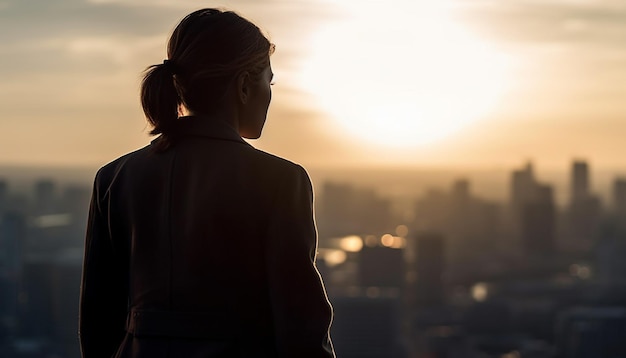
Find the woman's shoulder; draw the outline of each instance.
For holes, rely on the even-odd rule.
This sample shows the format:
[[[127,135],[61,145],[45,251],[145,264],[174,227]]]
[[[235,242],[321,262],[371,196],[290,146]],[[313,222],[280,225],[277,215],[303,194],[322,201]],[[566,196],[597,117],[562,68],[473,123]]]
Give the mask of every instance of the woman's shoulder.
[[[149,145],[142,148],[132,151],[121,156],[100,167],[96,174],[96,181],[100,181],[109,182],[120,172],[130,158],[147,153],[151,150]]]
[[[268,166],[268,169],[272,169],[282,171],[292,172],[294,174],[304,174],[308,176],[307,172],[302,165],[287,159],[265,151],[256,148],[252,148],[255,155],[263,164]]]

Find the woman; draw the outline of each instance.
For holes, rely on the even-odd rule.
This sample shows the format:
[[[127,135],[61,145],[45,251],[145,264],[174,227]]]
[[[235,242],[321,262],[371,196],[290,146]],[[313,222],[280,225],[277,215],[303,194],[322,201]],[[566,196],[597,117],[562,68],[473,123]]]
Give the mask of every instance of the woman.
[[[234,13],[205,8],[183,18],[173,33],[168,44],[168,60],[147,70],[142,85],[141,98],[144,111],[154,134],[161,134],[150,145],[124,156],[101,168],[96,175],[87,234],[81,293],[79,332],[83,357],[334,357],[329,335],[332,311],[315,264],[316,234],[312,212],[312,189],[307,173],[298,165],[255,149],[241,138],[258,138],[261,134],[271,97],[272,74],[269,57],[274,48],[256,26]]]

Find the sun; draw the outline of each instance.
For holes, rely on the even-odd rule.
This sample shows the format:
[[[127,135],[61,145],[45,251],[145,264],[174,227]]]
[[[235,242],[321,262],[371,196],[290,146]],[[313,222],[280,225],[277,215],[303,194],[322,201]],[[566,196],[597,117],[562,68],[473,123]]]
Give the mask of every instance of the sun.
[[[321,26],[310,41],[311,54],[304,61],[301,76],[302,87],[314,97],[320,107],[343,127],[346,134],[374,143],[395,147],[419,146],[441,140],[482,117],[495,107],[508,81],[509,59],[470,33],[451,18],[449,3],[443,0],[433,1],[401,1],[390,8],[379,1],[343,1],[338,17]]]

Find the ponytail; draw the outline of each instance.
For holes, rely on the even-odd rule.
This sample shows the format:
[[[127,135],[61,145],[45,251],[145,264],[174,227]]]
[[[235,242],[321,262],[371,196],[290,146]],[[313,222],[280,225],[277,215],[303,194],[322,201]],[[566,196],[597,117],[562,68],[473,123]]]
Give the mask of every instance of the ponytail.
[[[141,86],[141,103],[147,120],[152,127],[151,135],[161,134],[155,144],[155,149],[159,151],[169,148],[180,138],[178,115],[183,106],[188,112],[198,116],[210,116],[226,104],[223,99],[237,73],[247,71],[254,76],[259,74],[269,66],[269,58],[274,48],[257,26],[233,12],[216,9],[202,9],[189,14],[177,25],[169,39],[166,54],[169,59],[146,69]]]
[[[160,149],[165,149],[170,146],[173,132],[177,123],[179,107],[179,96],[174,81],[174,71],[172,71],[173,64],[167,60],[163,64],[153,65],[147,68],[145,72],[141,87],[141,101],[144,113],[148,121],[154,128],[149,133],[153,135],[162,134],[162,138],[159,142]]]

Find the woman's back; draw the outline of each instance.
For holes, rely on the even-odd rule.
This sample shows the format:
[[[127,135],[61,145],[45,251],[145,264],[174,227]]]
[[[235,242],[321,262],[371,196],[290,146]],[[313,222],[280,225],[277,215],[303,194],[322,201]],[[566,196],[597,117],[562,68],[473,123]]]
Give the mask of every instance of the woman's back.
[[[122,305],[124,286],[128,285],[129,311],[133,314],[159,317],[160,311],[201,317],[205,324],[183,318],[168,319],[160,328],[155,321],[133,333],[140,339],[126,342],[120,351],[138,349],[142,338],[156,338],[205,340],[209,346],[226,341],[242,351],[252,350],[258,357],[276,350],[276,339],[285,347],[322,347],[330,322],[331,312],[313,262],[315,253],[315,228],[312,220],[311,189],[307,175],[300,166],[254,149],[223,124],[192,117],[180,119],[187,122],[179,143],[166,151],[155,153],[152,145],[118,159],[100,170],[96,184],[95,204],[100,222],[108,225],[91,227],[91,236],[110,236],[113,253],[104,257],[103,251],[90,253],[92,272],[129,262],[129,283],[123,276],[91,292],[85,292],[95,309],[102,304]],[[319,356],[314,353],[299,352],[298,357]]]
[[[330,357],[334,355],[328,334],[332,312],[315,265],[316,235],[313,217],[311,184],[303,167],[255,149],[243,140],[233,124],[217,116],[193,115],[175,119],[175,128],[169,123],[169,131],[144,148],[126,155],[103,167],[96,176],[87,236],[81,300],[80,334],[83,357],[223,357]]]

